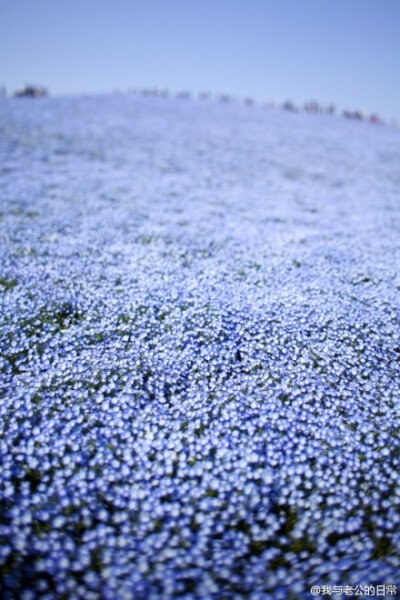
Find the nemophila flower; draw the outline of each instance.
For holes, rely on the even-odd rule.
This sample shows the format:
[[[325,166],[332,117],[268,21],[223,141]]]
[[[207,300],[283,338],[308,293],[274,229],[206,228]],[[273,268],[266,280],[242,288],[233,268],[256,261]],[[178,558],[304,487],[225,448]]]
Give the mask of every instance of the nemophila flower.
[[[396,211],[394,184],[379,156],[398,152],[399,139],[395,131],[360,129],[357,136],[347,135],[348,124],[321,119],[318,132],[307,116],[294,127],[267,114],[210,106],[134,98],[50,100],[45,111],[11,102],[1,107],[0,117],[13,125],[0,143],[0,154],[7,161],[11,139],[24,138],[24,145],[13,146],[21,178],[3,177],[1,272],[0,359],[2,403],[0,407],[1,493],[0,553],[8,593],[89,598],[208,598],[246,593],[249,598],[300,597],[322,578],[339,583],[374,579],[391,583],[398,570],[398,493],[396,477],[400,461],[397,433],[399,383],[398,334],[399,297],[395,292],[397,250],[395,232],[384,213]],[[295,156],[300,178],[291,180],[283,169]],[[50,173],[42,160],[43,151],[58,165]],[[327,173],[323,183],[312,175],[318,165]],[[341,163],[332,163],[332,154],[345,157],[346,174]],[[228,133],[234,119],[236,131],[234,143]],[[148,151],[156,138],[158,146],[152,159]],[[29,557],[29,568],[21,572],[23,557]]]

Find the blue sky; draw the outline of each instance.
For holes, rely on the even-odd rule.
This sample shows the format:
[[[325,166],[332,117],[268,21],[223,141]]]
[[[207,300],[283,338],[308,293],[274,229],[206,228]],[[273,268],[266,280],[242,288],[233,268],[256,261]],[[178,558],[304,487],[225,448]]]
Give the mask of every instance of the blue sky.
[[[134,87],[166,87],[172,91],[187,90],[253,96],[256,100],[293,101],[299,104],[313,98],[325,104],[333,102],[339,108],[362,109],[368,112],[377,111],[382,117],[400,119],[400,0],[0,0],[0,84],[5,85],[9,93],[24,81],[46,85],[52,94],[111,91],[117,88],[124,90]]]

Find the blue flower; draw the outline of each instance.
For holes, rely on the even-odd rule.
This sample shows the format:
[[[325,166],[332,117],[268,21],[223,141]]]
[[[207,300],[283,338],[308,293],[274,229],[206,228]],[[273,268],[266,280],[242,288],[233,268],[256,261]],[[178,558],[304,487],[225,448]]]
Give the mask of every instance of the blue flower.
[[[240,105],[181,105],[177,100],[137,98],[50,99],[43,113],[8,101],[0,109],[0,122],[7,123],[0,145],[0,157],[6,165],[11,147],[19,179],[5,172],[2,183],[0,311],[0,441],[1,473],[0,562],[4,567],[6,592],[28,600],[33,597],[138,598],[210,598],[244,594],[253,600],[304,596],[313,584],[370,581],[392,582],[399,569],[399,496],[396,484],[400,461],[397,425],[400,372],[398,330],[398,244],[392,218],[397,209],[394,168],[380,157],[399,150],[399,138],[390,129],[371,132],[367,127],[349,136],[349,124],[321,118],[317,130],[309,118],[294,125],[261,111],[250,114]],[[295,179],[288,172],[291,160],[298,175]],[[325,178],[314,177],[317,162]],[[49,172],[42,154],[55,166]]]

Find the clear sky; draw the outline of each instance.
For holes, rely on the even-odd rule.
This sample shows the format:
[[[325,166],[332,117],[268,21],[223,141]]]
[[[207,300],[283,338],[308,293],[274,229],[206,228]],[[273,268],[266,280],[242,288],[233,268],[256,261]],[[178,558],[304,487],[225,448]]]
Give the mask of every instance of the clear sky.
[[[385,119],[400,118],[400,0],[0,0],[0,82],[10,94],[20,83],[35,83],[47,86],[52,94],[111,91],[118,88],[124,90],[135,87],[164,87],[174,91],[184,90],[252,96],[257,100],[282,102],[288,99],[300,104],[313,98],[324,104],[335,103],[338,108],[361,109],[369,112],[376,111]]]

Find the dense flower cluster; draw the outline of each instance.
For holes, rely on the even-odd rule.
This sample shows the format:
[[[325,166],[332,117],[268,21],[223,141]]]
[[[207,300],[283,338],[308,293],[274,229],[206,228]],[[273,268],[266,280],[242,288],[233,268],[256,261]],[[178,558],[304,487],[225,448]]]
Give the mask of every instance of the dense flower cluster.
[[[104,97],[30,101],[4,100],[0,105],[1,216],[0,433],[1,478],[0,569],[4,598],[80,598],[89,600],[249,598],[253,600],[305,598],[312,585],[394,584],[400,569],[400,403],[400,333],[399,188],[400,137],[398,131],[315,116],[272,113],[232,105],[182,103],[175,99]]]

